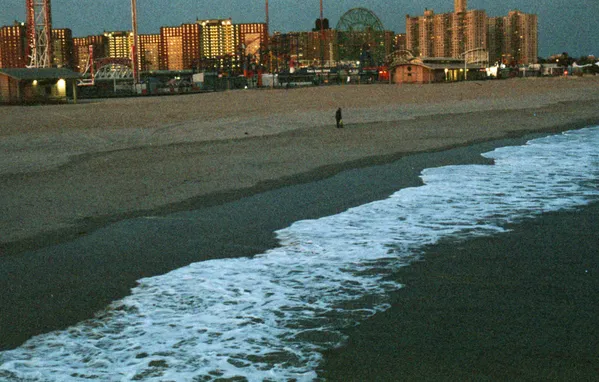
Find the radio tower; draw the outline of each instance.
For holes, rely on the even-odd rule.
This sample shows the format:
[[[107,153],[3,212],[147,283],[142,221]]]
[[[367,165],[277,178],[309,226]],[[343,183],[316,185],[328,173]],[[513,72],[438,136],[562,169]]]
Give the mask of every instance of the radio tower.
[[[27,16],[26,20],[27,26],[27,38],[28,42],[27,49],[27,54],[30,59],[28,67],[39,68],[51,67],[52,63],[51,9],[50,0],[26,0],[26,8]]]

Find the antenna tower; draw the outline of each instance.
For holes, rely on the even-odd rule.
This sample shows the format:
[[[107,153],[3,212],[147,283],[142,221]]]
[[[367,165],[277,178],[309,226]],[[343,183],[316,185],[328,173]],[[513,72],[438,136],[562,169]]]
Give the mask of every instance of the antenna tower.
[[[50,0],[26,0],[26,8],[27,16],[26,20],[27,26],[27,54],[30,60],[28,67],[39,68],[52,67],[52,37],[51,32],[52,28],[51,17],[51,9]]]

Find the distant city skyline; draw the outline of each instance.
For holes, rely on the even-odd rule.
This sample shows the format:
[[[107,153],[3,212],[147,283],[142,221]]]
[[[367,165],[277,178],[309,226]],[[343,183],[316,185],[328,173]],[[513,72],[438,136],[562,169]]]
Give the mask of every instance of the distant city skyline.
[[[581,0],[577,2],[562,0],[549,0],[533,2],[524,0],[468,0],[468,9],[484,9],[488,16],[505,16],[510,10],[518,9],[526,13],[538,14],[539,23],[539,56],[544,57],[566,51],[572,56],[599,55],[599,42],[596,17],[599,13],[599,0]],[[235,23],[265,22],[265,0],[230,0],[226,2],[203,0],[150,0],[137,0],[139,33],[159,33],[160,26],[176,26],[202,19],[232,18]],[[76,37],[99,34],[104,31],[131,30],[130,0],[105,0],[101,1],[79,0],[76,6],[69,0],[52,0],[53,28],[70,28]],[[386,0],[352,1],[348,0],[323,0],[325,17],[329,19],[330,25],[333,29],[343,14],[352,8],[363,7],[372,10],[381,20],[386,29],[405,34],[405,14],[421,15],[426,7],[437,13],[453,11],[453,0],[429,0],[421,1],[407,0],[391,3]],[[313,29],[315,19],[319,17],[319,0],[311,0],[302,2],[286,0],[269,0],[270,32],[306,31]],[[15,20],[25,21],[25,0],[0,0],[0,26],[12,24]]]

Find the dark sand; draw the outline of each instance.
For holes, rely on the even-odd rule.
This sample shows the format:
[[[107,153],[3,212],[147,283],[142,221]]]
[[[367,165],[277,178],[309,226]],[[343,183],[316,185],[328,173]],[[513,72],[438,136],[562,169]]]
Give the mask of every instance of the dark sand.
[[[551,213],[512,227],[514,231],[491,238],[481,238],[459,243],[444,243],[430,248],[422,260],[400,270],[395,279],[406,286],[393,295],[393,307],[349,331],[349,343],[346,347],[329,352],[321,376],[331,381],[409,381],[489,380],[496,381],[533,380],[596,381],[599,377],[599,233],[597,229],[599,218],[599,203],[575,211]]]

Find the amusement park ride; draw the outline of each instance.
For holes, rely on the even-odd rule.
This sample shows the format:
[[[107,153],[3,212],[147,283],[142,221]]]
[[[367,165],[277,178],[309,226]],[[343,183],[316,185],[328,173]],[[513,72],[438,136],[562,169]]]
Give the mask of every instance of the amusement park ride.
[[[27,55],[29,59],[28,67],[33,68],[44,68],[51,67],[52,63],[52,54],[51,31],[52,26],[51,17],[51,11],[50,0],[26,0],[27,41]]]
[[[358,62],[361,70],[381,73],[384,69],[376,65],[385,62],[386,32],[379,18],[371,11],[365,8],[353,8],[343,15],[336,26],[338,43],[338,63],[345,64],[350,63],[352,67]],[[139,67],[137,57],[137,29],[136,0],[131,0],[131,5],[133,36],[133,43],[131,49],[131,58],[115,58],[95,57],[93,46],[89,46],[87,63],[81,79],[78,82],[78,86],[95,86],[99,80],[132,81],[135,85],[139,83]],[[52,67],[52,43],[51,0],[26,0],[28,35],[27,53],[29,58],[28,67],[37,68]],[[248,35],[243,43],[243,55],[239,56],[241,66],[247,75],[252,66],[252,62],[262,61],[264,57],[257,58],[262,50],[260,37]],[[322,0],[320,0],[321,50],[320,65],[322,70],[324,63],[324,50],[321,44],[324,40]],[[266,25],[268,37],[268,0],[265,0],[266,6]],[[272,69],[272,51],[269,55]],[[252,52],[256,45],[258,46],[257,52]],[[294,69],[295,61],[289,67]]]

